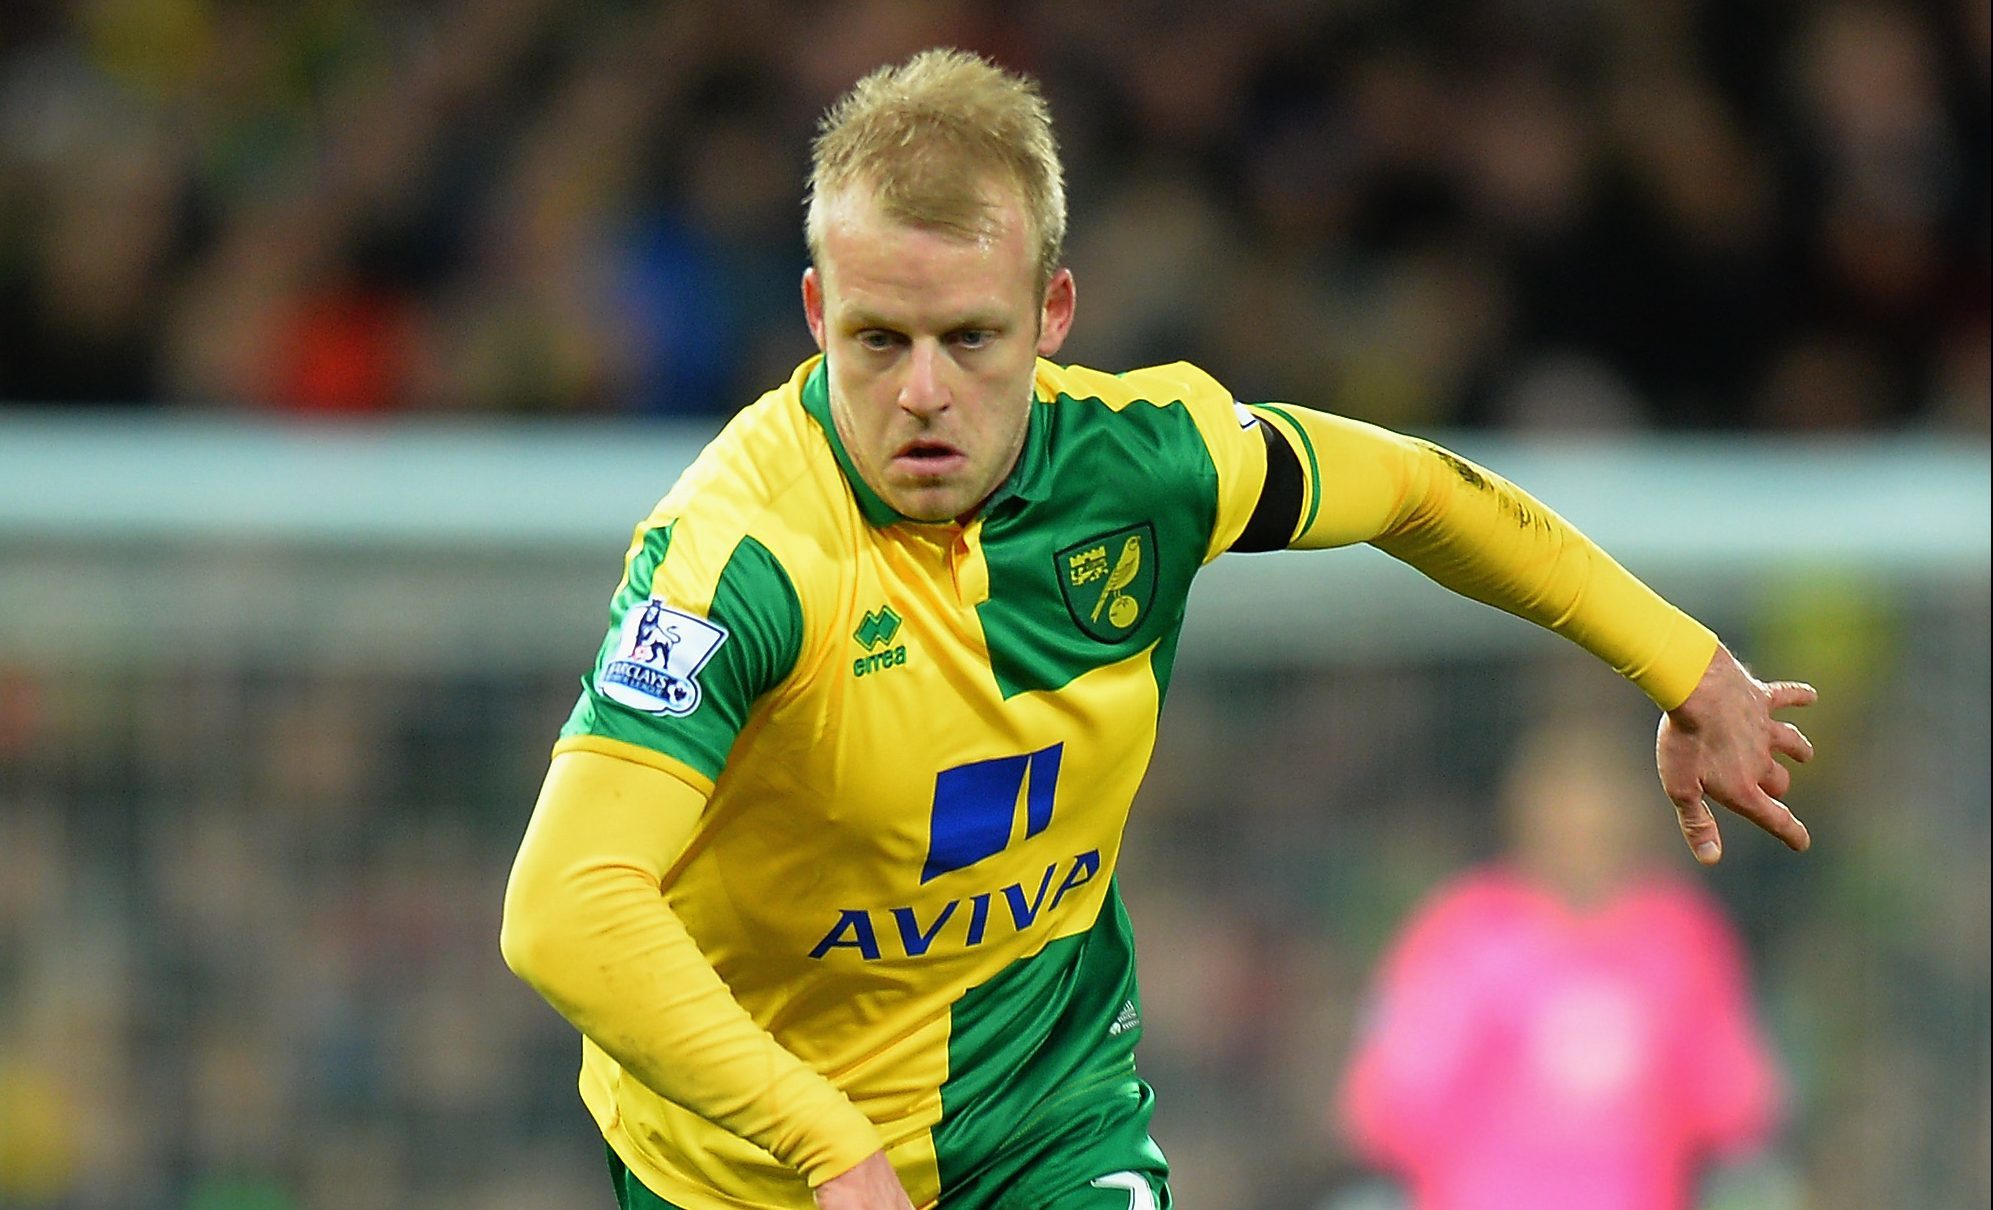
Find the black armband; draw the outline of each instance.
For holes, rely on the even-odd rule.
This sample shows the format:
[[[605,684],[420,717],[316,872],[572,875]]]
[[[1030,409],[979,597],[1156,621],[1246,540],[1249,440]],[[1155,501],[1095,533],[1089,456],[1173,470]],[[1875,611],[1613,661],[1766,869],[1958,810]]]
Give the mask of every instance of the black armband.
[[[1303,504],[1305,486],[1300,464],[1290,444],[1274,426],[1262,418],[1257,425],[1266,444],[1267,470],[1261,495],[1252,515],[1238,538],[1229,548],[1233,552],[1250,553],[1286,549],[1293,537]]]

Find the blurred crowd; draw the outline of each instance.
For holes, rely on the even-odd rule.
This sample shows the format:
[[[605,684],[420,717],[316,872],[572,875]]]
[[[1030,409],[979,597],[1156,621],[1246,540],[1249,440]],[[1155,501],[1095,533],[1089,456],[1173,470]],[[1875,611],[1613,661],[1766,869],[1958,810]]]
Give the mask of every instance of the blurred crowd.
[[[1228,4],[1030,0],[5,0],[0,5],[0,405],[82,404],[300,414],[641,415],[716,423],[812,351],[798,306],[803,178],[815,115],[865,69],[938,42],[972,47],[1043,78],[1067,152],[1082,316],[1064,355],[1112,368],[1188,356],[1247,398],[1294,399],[1395,426],[1988,432],[1989,3],[1982,0],[1237,0]],[[0,660],[0,1210],[550,1210],[602,1201],[600,1145],[574,1094],[574,1034],[502,968],[495,942],[501,886],[575,675],[494,649],[482,672],[327,667],[307,609],[281,658],[219,640],[184,648],[141,601],[101,650],[28,652]],[[1375,1206],[1331,1105],[1379,959],[1420,898],[1500,845],[1491,807],[1530,698],[1527,667],[1499,661],[1180,675],[1124,858],[1124,891],[1144,947],[1145,1071],[1163,1091],[1157,1125],[1185,1204],[1215,1210]],[[1832,690],[1806,726],[1824,754],[1797,792],[1822,843],[1799,861],[1733,823],[1729,856],[1703,880],[1737,925],[1787,1098],[1762,1185],[1725,1205],[1780,1210],[1988,1204],[1987,638],[1983,580],[1954,600],[1830,572],[1822,582],[1752,587],[1790,612],[1723,626],[1764,664]],[[1657,799],[1647,842],[1685,863]]]
[[[570,1027],[502,967],[495,938],[505,875],[574,685],[572,669],[490,652],[471,670],[428,667],[424,652],[368,670],[331,661],[302,609],[293,644],[273,655],[151,644],[134,625],[128,647],[0,661],[0,1208],[11,1210],[570,1210],[607,1204],[600,1140],[574,1092],[579,1046]],[[1178,1200],[1205,1210],[1359,1210],[1382,1175],[1336,1121],[1336,1092],[1364,1035],[1365,995],[1418,903],[1465,869],[1509,851],[1502,820],[1557,815],[1558,850],[1523,863],[1610,885],[1616,850],[1694,886],[1734,921],[1746,995],[1756,1012],[1784,1093],[1744,1193],[1698,1200],[1699,1210],[1859,1210],[1986,1205],[1988,1194],[1987,638],[1984,587],[1959,597],[1878,595],[1852,613],[1844,593],[1806,596],[1808,614],[1724,626],[1773,667],[1817,669],[1830,694],[1804,720],[1822,752],[1792,793],[1818,844],[1801,859],[1733,819],[1724,864],[1702,873],[1689,861],[1649,771],[1591,795],[1583,778],[1502,794],[1517,749],[1536,722],[1575,710],[1624,743],[1622,766],[1644,766],[1650,716],[1638,694],[1580,656],[1548,670],[1523,657],[1314,669],[1181,669],[1124,850],[1121,885],[1143,946],[1144,1072],[1161,1093],[1155,1134],[1178,1167]]]
[[[8,675],[0,741],[0,1209],[25,1210],[368,1210],[423,1206],[530,1210],[589,1205],[585,1190],[603,1180],[599,1147],[581,1147],[574,1110],[575,1043],[496,958],[494,924],[508,856],[546,753],[501,737],[537,734],[560,707],[524,686],[357,675],[300,676],[295,668],[170,664],[152,673],[46,677],[29,668]]]
[[[1044,79],[1068,156],[1081,319],[1067,355],[1111,368],[1187,356],[1247,397],[1297,399],[1403,428],[1473,425],[1791,429],[1988,428],[1989,22],[1987,0],[1246,0],[1218,6],[1150,0],[747,0],[653,3],[619,0],[10,0],[0,18],[0,400],[340,412],[616,413],[713,419],[732,413],[812,350],[797,304],[803,178],[815,115],[862,71],[928,44],[963,44]]]

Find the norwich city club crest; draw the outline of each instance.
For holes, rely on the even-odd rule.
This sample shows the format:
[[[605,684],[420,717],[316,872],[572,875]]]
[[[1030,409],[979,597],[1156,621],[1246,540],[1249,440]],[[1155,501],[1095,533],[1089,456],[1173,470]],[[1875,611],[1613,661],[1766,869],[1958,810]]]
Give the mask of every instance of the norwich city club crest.
[[[1053,557],[1062,597],[1074,621],[1088,636],[1105,643],[1118,642],[1133,633],[1152,606],[1157,580],[1157,547],[1153,527],[1145,523],[1082,541],[1060,551]]]

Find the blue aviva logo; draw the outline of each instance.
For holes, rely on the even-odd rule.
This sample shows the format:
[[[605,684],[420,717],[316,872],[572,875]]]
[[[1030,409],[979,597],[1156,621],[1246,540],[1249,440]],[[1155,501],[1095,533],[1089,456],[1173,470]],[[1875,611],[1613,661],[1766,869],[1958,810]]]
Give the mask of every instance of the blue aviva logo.
[[[973,949],[991,938],[1046,926],[1068,896],[1093,882],[1101,872],[1101,852],[1092,849],[1045,865],[1041,871],[999,887],[957,889],[953,898],[882,908],[843,908],[808,955],[817,961],[842,950],[867,963],[889,957],[922,958],[936,947]],[[1029,839],[1045,831],[1051,823],[1063,747],[1060,743],[1039,751],[960,765],[937,774],[931,817],[929,848],[920,879],[922,886],[942,876],[975,865],[1010,848],[1023,812],[1022,838]]]
[[[922,884],[1000,853],[1008,846],[1015,829],[1019,799],[1022,790],[1026,839],[1042,833],[1051,822],[1055,790],[1063,749],[1062,742],[1036,752],[976,762],[943,771],[937,777],[931,818],[929,851],[919,880]]]

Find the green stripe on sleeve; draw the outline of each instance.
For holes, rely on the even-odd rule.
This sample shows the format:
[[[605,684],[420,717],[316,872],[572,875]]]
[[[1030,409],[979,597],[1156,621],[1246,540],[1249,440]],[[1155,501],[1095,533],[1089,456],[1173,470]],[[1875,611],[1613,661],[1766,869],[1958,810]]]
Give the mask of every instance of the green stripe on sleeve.
[[[583,681],[584,690],[560,736],[597,735],[658,751],[716,780],[755,701],[789,675],[801,653],[803,626],[800,599],[790,578],[771,552],[752,536],[741,539],[722,570],[706,620],[725,632],[692,677],[691,706],[683,711],[637,709],[604,693],[601,679],[614,660],[627,655],[624,625],[631,612],[648,607],[670,537],[669,529],[653,531],[632,562],[629,576],[612,605],[611,625],[594,669]],[[658,598],[671,606],[667,587]]]
[[[1309,488],[1309,504],[1306,516],[1297,534],[1306,533],[1313,525],[1318,515],[1323,492],[1317,455],[1306,428],[1302,425],[1287,411],[1273,404],[1259,403],[1250,406],[1271,412],[1287,421],[1300,440],[1307,457]]]

